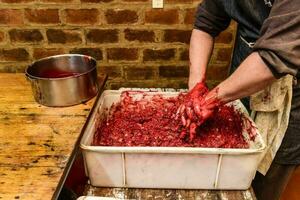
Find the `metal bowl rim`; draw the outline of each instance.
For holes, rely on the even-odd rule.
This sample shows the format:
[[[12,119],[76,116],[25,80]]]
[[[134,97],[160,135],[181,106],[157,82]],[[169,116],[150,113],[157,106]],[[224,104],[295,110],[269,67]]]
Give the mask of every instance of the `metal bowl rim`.
[[[43,58],[40,59],[35,61],[26,68],[25,73],[29,78],[41,80],[62,80],[67,79],[74,78],[87,74],[96,69],[97,65],[97,60],[92,57],[87,55],[79,54],[58,54],[60,55],[56,55]],[[66,57],[67,56],[72,56],[87,57],[92,60],[96,63],[94,67],[87,71],[82,73],[80,73],[77,75],[70,76],[66,77],[56,78],[45,78],[32,75],[29,72],[28,74],[28,69],[34,65],[35,64],[42,61],[47,60],[54,58],[62,57]]]

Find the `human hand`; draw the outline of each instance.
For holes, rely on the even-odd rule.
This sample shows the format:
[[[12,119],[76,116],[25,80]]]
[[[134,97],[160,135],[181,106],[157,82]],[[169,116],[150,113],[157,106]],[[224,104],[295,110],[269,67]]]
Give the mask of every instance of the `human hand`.
[[[193,140],[196,134],[196,128],[204,123],[214,112],[220,102],[217,98],[217,89],[215,89],[210,92],[206,86],[203,82],[199,82],[191,91],[187,94],[183,103],[179,108],[176,114],[176,116],[181,118],[183,129],[180,135],[181,138],[183,138],[189,133],[190,140]]]

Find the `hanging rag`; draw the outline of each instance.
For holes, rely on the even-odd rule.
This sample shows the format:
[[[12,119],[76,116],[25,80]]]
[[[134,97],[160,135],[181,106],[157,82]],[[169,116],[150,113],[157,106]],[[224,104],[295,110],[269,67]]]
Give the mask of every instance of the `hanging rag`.
[[[252,111],[251,117],[252,115],[263,139],[266,144],[266,147],[260,158],[260,163],[258,167],[259,172],[264,175],[266,174],[280,146],[288,126],[289,119],[291,107],[292,93],[293,80],[293,76],[287,75],[276,81],[265,89],[255,94],[250,97],[250,107]]]

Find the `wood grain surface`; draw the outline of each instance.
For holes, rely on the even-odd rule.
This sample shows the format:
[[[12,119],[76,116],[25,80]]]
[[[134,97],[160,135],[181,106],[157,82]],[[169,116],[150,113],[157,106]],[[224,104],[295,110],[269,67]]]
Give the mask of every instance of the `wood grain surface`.
[[[95,100],[94,98],[85,104],[63,108],[52,108],[43,106],[38,104],[34,101],[29,83],[26,80],[24,74],[8,74],[0,73],[0,199],[46,200],[51,199],[61,178],[67,163],[84,123]],[[85,195],[113,197],[120,199],[157,200],[173,200],[177,199],[188,200],[255,200],[252,190],[240,191],[218,191],[196,190],[133,189],[111,188],[97,188],[87,184]]]
[[[84,124],[95,99],[90,100],[85,104],[62,108],[53,108],[47,107],[37,104],[34,100],[29,82],[25,78],[24,74],[10,74],[0,73],[0,199],[13,199],[44,200],[51,199],[53,194],[62,175],[67,162],[74,147],[76,141]]]

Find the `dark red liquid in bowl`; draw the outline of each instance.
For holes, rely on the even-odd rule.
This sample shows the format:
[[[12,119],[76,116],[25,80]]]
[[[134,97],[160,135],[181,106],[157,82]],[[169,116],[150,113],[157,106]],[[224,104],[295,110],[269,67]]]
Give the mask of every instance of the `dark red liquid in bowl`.
[[[80,75],[81,74],[77,72],[73,72],[58,70],[46,70],[40,73],[40,77],[45,78],[62,78],[76,76]]]

